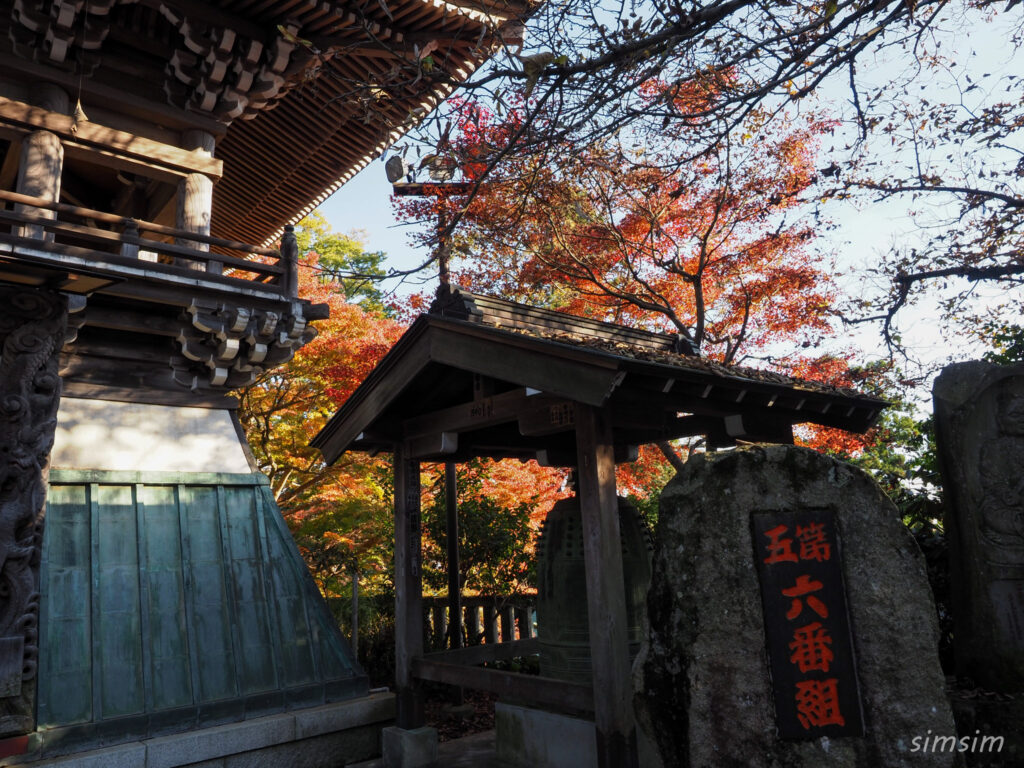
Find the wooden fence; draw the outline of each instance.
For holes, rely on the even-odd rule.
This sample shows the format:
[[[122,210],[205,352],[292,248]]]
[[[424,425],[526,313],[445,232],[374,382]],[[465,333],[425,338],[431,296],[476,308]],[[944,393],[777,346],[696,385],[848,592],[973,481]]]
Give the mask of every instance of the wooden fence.
[[[536,596],[532,594],[509,596],[483,596],[465,597],[461,598],[462,618],[462,647],[508,643],[523,640],[535,640],[537,636],[536,615]],[[422,597],[424,648],[428,653],[453,648],[449,632],[451,624],[448,597]],[[356,601],[332,597],[327,600],[333,614],[348,625],[343,628],[349,635],[354,652],[358,641],[350,634],[354,625],[358,631],[359,602],[370,602],[378,611],[382,609],[380,596],[367,596],[359,594]]]
[[[463,646],[502,643],[529,639],[537,637],[535,595],[518,595],[514,596],[479,596],[462,598],[462,618],[461,625]],[[423,604],[425,630],[427,634],[428,646],[431,650],[440,650],[453,647],[449,630],[451,623],[448,597],[423,597]]]

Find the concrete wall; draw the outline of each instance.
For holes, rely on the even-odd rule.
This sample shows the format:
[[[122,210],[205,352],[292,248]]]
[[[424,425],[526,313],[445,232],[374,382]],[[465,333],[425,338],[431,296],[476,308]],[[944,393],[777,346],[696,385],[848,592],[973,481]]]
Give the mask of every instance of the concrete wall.
[[[233,421],[232,413],[227,410],[153,405],[71,398],[67,397],[61,399],[51,464],[52,468],[124,471],[147,471],[247,473],[252,471]]]

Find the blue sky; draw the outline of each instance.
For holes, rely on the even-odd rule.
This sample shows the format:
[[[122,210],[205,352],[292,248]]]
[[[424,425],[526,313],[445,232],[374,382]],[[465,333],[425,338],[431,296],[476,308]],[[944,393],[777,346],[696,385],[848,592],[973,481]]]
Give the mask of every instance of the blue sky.
[[[320,209],[335,230],[345,232],[360,231],[366,234],[362,238],[370,250],[386,252],[388,259],[388,266],[400,269],[412,268],[426,259],[430,254],[412,248],[407,242],[409,227],[400,225],[394,217],[390,200],[391,185],[386,179],[383,162],[378,160],[373,162],[331,197]]]

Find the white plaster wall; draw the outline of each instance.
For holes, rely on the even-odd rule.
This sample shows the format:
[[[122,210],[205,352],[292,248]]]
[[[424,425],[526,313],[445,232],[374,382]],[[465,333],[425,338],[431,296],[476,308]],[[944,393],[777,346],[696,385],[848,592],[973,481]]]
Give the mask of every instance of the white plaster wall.
[[[60,403],[54,449],[51,455],[51,467],[63,469],[87,469],[121,471],[157,471],[247,473],[251,471],[228,410],[167,406],[82,399],[64,397]]]

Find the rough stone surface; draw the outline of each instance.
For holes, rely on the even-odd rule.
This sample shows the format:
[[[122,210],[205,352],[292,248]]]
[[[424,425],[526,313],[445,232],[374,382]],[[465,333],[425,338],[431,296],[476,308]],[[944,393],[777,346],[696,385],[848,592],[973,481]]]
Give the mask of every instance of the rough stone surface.
[[[305,768],[342,768],[346,763],[346,759],[360,753],[350,751],[355,734],[339,733],[307,739],[293,743],[276,745],[268,748],[227,757],[224,762],[225,768],[279,768],[301,764]]]
[[[513,765],[534,768],[598,768],[594,723],[582,719],[525,707],[497,702],[495,706],[495,721],[497,757]]]
[[[282,768],[339,768],[348,762],[365,760],[381,753],[381,725],[394,718],[394,694],[376,694],[369,697],[182,733],[54,758],[40,760],[30,754],[0,761],[0,765],[55,766],[62,768]]]
[[[438,754],[437,767],[442,768],[511,768],[503,761],[499,761],[496,755],[494,729],[443,742],[438,745]],[[382,758],[368,761],[350,764],[345,768],[386,768]]]
[[[496,701],[495,710],[496,757],[501,765],[510,768],[598,768],[596,732],[593,721]],[[656,749],[643,731],[638,736],[638,754],[641,768],[663,768]]]
[[[294,712],[296,738],[305,738],[332,733],[366,724],[392,720],[395,716],[395,695],[388,693],[379,693],[362,698],[351,700],[343,707],[333,704],[302,710],[298,710]]]
[[[438,758],[438,735],[436,729],[428,727],[413,729],[404,729],[394,726],[382,729],[383,764],[387,768],[426,768],[434,765]]]
[[[147,740],[147,768],[174,768],[194,762],[228,756],[295,740],[295,717],[290,713],[260,718],[244,722],[193,731]]]
[[[987,690],[1014,693],[1024,692],[1024,461],[1024,365],[1000,366],[981,361],[948,365],[936,380],[933,390],[937,443],[947,503],[945,528],[949,542],[957,676],[967,687],[979,686]]]
[[[913,737],[927,732],[955,734],[937,654],[937,620],[920,550],[877,485],[864,472],[809,450],[787,446],[756,446],[725,453],[695,456],[662,493],[653,579],[648,601],[650,634],[641,659],[637,698],[638,722],[657,742],[665,766],[771,768],[839,766],[948,766],[955,763],[953,755],[911,752]],[[785,742],[777,738],[758,581],[751,538],[751,513],[761,511],[784,511],[826,507],[833,509],[840,541],[867,736]]]
[[[83,755],[76,755],[44,761],[35,765],[44,765],[50,768],[139,768],[146,765],[146,749],[144,745],[137,743],[130,745],[126,745],[96,750]],[[16,764],[14,761],[0,760],[0,765],[7,765]]]

